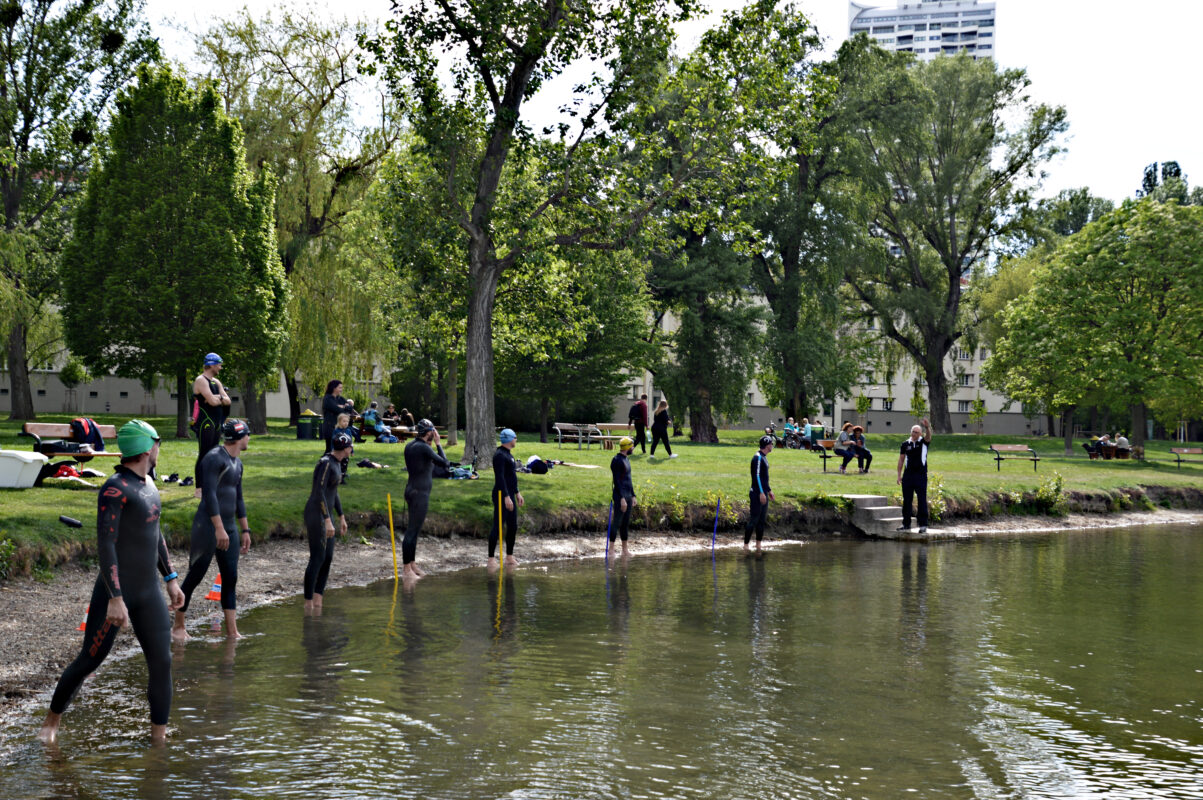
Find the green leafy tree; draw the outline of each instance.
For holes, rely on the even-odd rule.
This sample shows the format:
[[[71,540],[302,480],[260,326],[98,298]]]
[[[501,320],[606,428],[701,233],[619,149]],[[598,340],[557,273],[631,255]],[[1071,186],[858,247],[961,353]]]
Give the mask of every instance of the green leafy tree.
[[[387,37],[370,43],[398,98],[407,98],[406,114],[445,190],[437,209],[458,227],[460,260],[468,285],[465,392],[468,449],[478,460],[492,450],[494,439],[494,309],[501,276],[532,253],[559,248],[623,250],[648,226],[665,220],[655,213],[694,179],[712,169],[714,159],[729,157],[728,139],[716,134],[732,126],[729,85],[710,84],[712,91],[690,94],[669,138],[662,127],[646,125],[662,93],[673,23],[688,16],[692,3],[667,0],[614,0],[585,4],[546,3],[533,0],[487,4],[448,0],[434,4],[402,5]],[[538,134],[530,128],[525,105],[574,63],[597,65],[560,98],[562,117]],[[542,220],[555,211],[559,224],[549,229]]]
[[[970,329],[970,315],[962,308],[963,280],[988,255],[991,243],[1022,225],[1020,211],[1031,203],[1030,191],[1042,175],[1041,168],[1058,150],[1056,141],[1066,127],[1064,109],[1032,103],[1028,95],[1029,80],[1023,70],[1001,70],[990,60],[975,61],[964,54],[913,64],[900,55],[894,66],[875,76],[865,92],[866,101],[881,109],[857,132],[857,146],[860,211],[869,236],[846,266],[846,279],[859,301],[880,323],[882,334],[903,347],[927,382],[932,424],[936,432],[952,432],[945,361],[948,352]],[[1009,129],[1007,120],[1019,120]]]
[[[275,215],[280,259],[293,287],[294,309],[321,308],[322,319],[294,312],[281,360],[290,402],[290,424],[295,424],[299,412],[298,381],[316,386],[336,377],[354,384],[356,376],[372,375],[362,362],[388,361],[385,353],[371,345],[380,341],[379,331],[364,324],[381,318],[375,299],[381,294],[356,291],[356,268],[351,267],[341,240],[323,244],[324,237],[338,238],[343,219],[360,205],[383,158],[397,140],[399,127],[391,108],[382,101],[379,88],[357,68],[362,54],[356,43],[372,34],[372,28],[363,21],[329,23],[283,5],[277,13],[254,17],[245,9],[196,36],[197,57],[204,68],[202,77],[214,83],[227,113],[240,121],[245,137],[247,161],[253,170],[267,169],[277,178]],[[243,381],[248,405],[262,405],[261,387],[253,381]],[[333,350],[320,344],[326,331],[335,332],[349,347]],[[360,113],[363,106],[374,102],[382,106],[378,118]],[[253,427],[265,429],[265,410],[257,407]],[[329,303],[333,296],[342,296],[345,302]],[[334,295],[332,291],[350,289],[350,294]]]
[[[1032,292],[1009,305],[1004,322],[1005,333],[983,371],[990,384],[1023,401],[1036,400],[1067,408],[1092,395],[1103,404],[1120,404],[1130,409],[1132,443],[1144,444],[1147,404],[1168,398],[1198,396],[1203,368],[1203,218],[1203,208],[1148,200],[1126,203],[1065,241],[1048,267],[1038,273]],[[1172,413],[1185,413],[1180,405]]]
[[[750,258],[737,252],[716,228],[697,232],[682,230],[680,249],[653,260],[651,279],[654,300],[677,324],[666,336],[666,362],[655,378],[672,403],[675,420],[688,415],[692,442],[718,442],[716,415],[742,420],[747,404],[747,390],[755,373],[763,342],[764,313],[747,291],[751,271]]]
[[[61,346],[61,339],[44,329],[58,288],[57,265],[71,210],[65,201],[78,192],[84,169],[92,157],[94,140],[115,92],[129,81],[138,65],[157,59],[158,47],[141,16],[141,0],[112,0],[103,4],[88,0],[11,0],[0,5],[0,203],[3,207],[4,230],[29,234],[19,242],[24,255],[0,260],[10,302],[3,315],[13,419],[33,419],[35,415],[29,379],[30,362],[45,366]]]
[[[169,69],[141,68],[136,85],[120,93],[104,153],[89,175],[73,238],[62,260],[64,315],[68,345],[95,374],[114,372],[152,384],[160,374],[172,379],[177,395],[177,436],[187,437],[191,377],[203,352],[217,350],[251,376],[263,376],[275,368],[286,320],[287,286],[275,247],[272,185],[268,171],[254,181],[246,167],[240,125],[225,114],[213,89],[194,91]]]

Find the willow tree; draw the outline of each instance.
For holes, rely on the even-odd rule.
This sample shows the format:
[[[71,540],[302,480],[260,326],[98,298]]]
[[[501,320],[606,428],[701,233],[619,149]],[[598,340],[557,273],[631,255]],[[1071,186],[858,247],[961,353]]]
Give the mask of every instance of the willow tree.
[[[383,351],[358,349],[375,338],[352,332],[371,315],[356,295],[343,295],[343,302],[329,304],[330,294],[347,275],[333,276],[323,273],[346,259],[341,242],[322,242],[338,233],[345,217],[359,206],[381,161],[397,139],[399,127],[382,91],[357,68],[362,54],[357,42],[373,33],[366,21],[325,21],[282,4],[277,13],[254,17],[245,9],[196,36],[197,55],[205,79],[213,81],[227,113],[242,123],[247,159],[252,170],[268,169],[277,180],[275,215],[280,261],[292,284],[295,311],[281,361],[290,403],[290,424],[295,424],[299,410],[297,378],[312,384],[364,373],[361,360],[381,360]],[[312,337],[325,335],[327,322],[340,339],[355,338],[355,348],[323,352]],[[257,398],[260,387],[251,382],[244,386],[244,395]],[[320,309],[320,319],[308,312]]]
[[[880,112],[868,115],[854,133],[858,213],[868,234],[862,248],[846,264],[846,280],[860,302],[880,325],[882,335],[902,346],[926,381],[932,422],[936,432],[952,432],[945,358],[954,345],[967,334],[969,317],[962,309],[963,281],[989,254],[992,243],[1024,225],[1022,210],[1031,204],[1031,192],[1043,176],[1042,167],[1058,150],[1057,140],[1066,127],[1064,108],[1034,103],[1028,95],[1030,80],[1022,69],[1000,69],[990,60],[975,61],[964,53],[916,64],[901,56],[861,79],[863,101]]]
[[[173,380],[177,397],[177,436],[187,437],[191,381],[205,352],[217,351],[243,373],[258,377],[275,369],[286,320],[287,286],[275,247],[270,172],[254,180],[246,166],[239,124],[224,113],[213,89],[194,91],[168,68],[141,68],[136,85],[119,94],[104,153],[89,174],[71,242],[63,258],[63,310],[69,347],[96,375],[111,372],[152,385],[161,374]]]

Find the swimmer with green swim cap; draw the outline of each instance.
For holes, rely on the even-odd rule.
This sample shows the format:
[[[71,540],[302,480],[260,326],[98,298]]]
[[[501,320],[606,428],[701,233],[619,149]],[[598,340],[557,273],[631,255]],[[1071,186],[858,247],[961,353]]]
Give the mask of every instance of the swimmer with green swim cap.
[[[164,742],[172,696],[169,610],[175,610],[185,601],[159,525],[161,502],[158,490],[148,476],[156,464],[160,439],[153,426],[136,419],[122,426],[117,435],[122,462],[102,486],[98,498],[97,533],[97,555],[99,570],[90,599],[81,651],[60,677],[38,737],[47,742],[55,742],[61,717],[86,677],[97,669],[109,653],[121,628],[131,624],[146,658],[152,743]],[[165,603],[161,575],[169,598]]]

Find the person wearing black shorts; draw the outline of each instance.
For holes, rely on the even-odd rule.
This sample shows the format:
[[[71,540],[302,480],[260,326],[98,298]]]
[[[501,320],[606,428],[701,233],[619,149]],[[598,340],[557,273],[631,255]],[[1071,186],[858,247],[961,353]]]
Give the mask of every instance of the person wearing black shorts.
[[[897,530],[905,531],[910,529],[912,514],[912,499],[917,500],[917,519],[920,533],[926,533],[929,513],[926,497],[927,481],[927,460],[931,435],[931,428],[928,419],[924,418],[921,424],[912,427],[910,437],[902,443],[897,466],[897,482],[901,485],[903,493],[903,524]]]
[[[198,454],[194,469],[194,479],[196,484],[195,495],[199,499],[202,495],[202,486],[201,461],[207,452],[219,444],[221,427],[227,416],[231,405],[231,399],[220,381],[217,377],[223,366],[222,358],[216,353],[207,353],[204,359],[204,369],[193,382],[194,401],[194,419],[193,428],[197,436],[198,444]]]
[[[186,642],[185,618],[194,591],[206,576],[212,560],[216,556],[221,582],[221,606],[224,612],[227,638],[240,639],[236,623],[236,593],[239,555],[249,552],[251,538],[242,489],[243,464],[239,457],[249,446],[249,426],[243,421],[231,418],[223,423],[222,434],[223,444],[207,453],[201,463],[201,473],[205,479],[201,503],[194,516],[191,533],[189,570],[182,584],[185,602],[175,613],[172,639]],[[236,519],[240,530],[239,544],[230,547]]]
[[[770,487],[767,456],[773,449],[775,440],[771,434],[760,437],[758,451],[752,458],[750,465],[751,483],[749,494],[750,506],[749,515],[745,528],[744,550],[748,551],[753,531],[756,536],[756,549],[759,553],[766,525],[768,502],[776,498]]]
[[[341,477],[341,461],[351,456],[353,443],[349,435],[341,433],[332,437],[332,451],[322,456],[314,470],[310,494],[305,507],[303,517],[306,528],[310,555],[304,577],[305,613],[321,613],[325,586],[333,558],[335,529],[332,516],[337,513],[339,517],[339,533],[345,535],[347,526],[338,493]]]
[[[613,543],[619,537],[622,543],[621,554],[625,557],[629,555],[628,541],[630,517],[635,504],[635,498],[629,458],[633,451],[634,441],[629,437],[624,436],[619,442],[619,451],[612,459],[610,467],[612,474],[612,505],[614,517],[609,534],[609,542]]]
[[[152,426],[142,420],[132,420],[121,427],[117,437],[122,462],[101,488],[98,499],[97,547],[100,570],[94,586],[87,615],[81,652],[65,670],[56,687],[38,738],[47,743],[54,743],[62,715],[85,678],[99,667],[111,650],[119,629],[130,624],[145,655],[149,674],[148,689],[152,743],[164,743],[172,696],[169,609],[179,608],[184,600],[159,524],[161,505],[159,492],[146,476],[156,464],[160,439]],[[159,582],[161,573],[171,602],[166,604]]]
[[[402,547],[403,559],[403,578],[412,581],[425,576],[425,572],[416,564],[416,543],[428,510],[430,494],[433,484],[433,472],[436,465],[446,469],[451,466],[442,454],[441,448],[436,452],[440,438],[432,422],[425,418],[416,423],[416,437],[405,446],[404,455],[408,478],[404,493],[408,509],[408,519]]]
[[[495,571],[499,566],[496,555],[504,527],[505,560],[508,567],[518,564],[513,552],[516,539],[517,519],[517,509],[525,504],[518,487],[517,478],[517,465],[512,453],[516,443],[516,432],[506,427],[499,434],[500,445],[495,451],[492,462],[495,479],[492,495],[494,512],[489,534],[488,568]]]

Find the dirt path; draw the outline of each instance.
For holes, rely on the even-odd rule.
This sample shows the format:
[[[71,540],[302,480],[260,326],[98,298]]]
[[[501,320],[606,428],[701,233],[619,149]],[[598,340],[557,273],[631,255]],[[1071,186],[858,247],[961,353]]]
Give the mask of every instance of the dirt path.
[[[47,696],[65,665],[75,657],[82,637],[77,628],[83,618],[96,571],[73,565],[60,569],[51,582],[19,579],[0,587],[0,636],[7,646],[0,649],[0,742],[31,733],[34,721],[43,715]],[[240,559],[239,606],[241,611],[298,595],[309,552],[304,542],[292,539],[277,539],[258,544]],[[1012,533],[1057,531],[1155,524],[1203,524],[1200,512],[1156,511],[1100,515],[1072,515],[1064,519],[1024,518],[941,527],[942,532],[965,538]],[[337,547],[328,588],[365,584],[393,576],[393,560],[387,530],[379,530],[365,543],[354,533]],[[458,537],[428,538],[420,543],[419,562],[431,573],[485,566],[486,546],[481,540]],[[601,536],[547,535],[520,540],[518,552],[523,563],[603,557],[604,541]],[[635,555],[704,550],[709,538],[697,533],[637,534],[632,534],[632,549]],[[137,647],[131,631],[122,631],[113,658],[133,652]],[[187,565],[187,552],[172,552],[176,566]],[[815,539],[812,535],[784,537],[778,531],[775,540]],[[720,536],[722,546],[739,546],[740,540]],[[192,614],[194,624],[203,625],[210,614]],[[196,595],[200,608],[208,608],[202,594]]]

